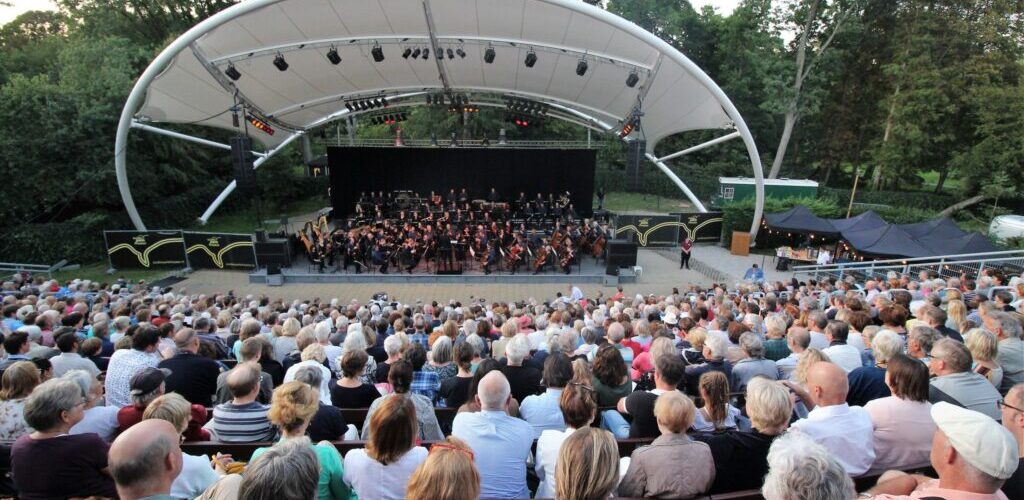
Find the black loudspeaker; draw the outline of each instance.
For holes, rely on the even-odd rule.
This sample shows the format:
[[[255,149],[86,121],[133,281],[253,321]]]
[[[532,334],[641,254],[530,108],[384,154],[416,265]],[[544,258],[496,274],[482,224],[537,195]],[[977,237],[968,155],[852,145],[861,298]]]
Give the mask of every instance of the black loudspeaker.
[[[288,240],[282,239],[272,239],[265,242],[255,242],[255,248],[258,267],[268,267],[275,264],[280,267],[284,267],[290,265],[291,261],[291,257],[288,244]]]
[[[646,140],[634,140],[627,143],[626,185],[629,190],[637,190],[641,188],[642,184],[642,165],[645,158],[646,144]]]
[[[619,268],[636,266],[637,258],[638,245],[634,242],[623,240],[610,240],[606,248],[607,253],[606,266],[606,274],[613,275],[617,274]]]
[[[267,240],[267,234],[266,230],[261,229],[255,231],[255,237],[257,242],[266,242]]]
[[[274,275],[281,275],[281,266],[275,263],[271,263],[267,265],[267,276]]]
[[[255,171],[253,167],[252,142],[251,138],[244,136],[234,136],[230,140],[233,168],[239,194],[246,197],[251,197],[255,195]]]

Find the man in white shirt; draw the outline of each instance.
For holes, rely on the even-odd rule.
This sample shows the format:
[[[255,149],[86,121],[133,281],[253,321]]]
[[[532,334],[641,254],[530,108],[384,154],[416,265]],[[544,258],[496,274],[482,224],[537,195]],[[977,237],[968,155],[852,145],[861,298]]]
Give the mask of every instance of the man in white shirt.
[[[812,311],[809,315],[808,330],[809,328],[810,342],[809,347],[824,351],[829,346],[830,342],[823,331],[827,326],[829,321],[826,313],[822,311]]]
[[[584,295],[580,288],[574,285],[570,285],[570,294],[569,301],[573,303],[577,303],[584,299]]]
[[[53,377],[57,378],[72,370],[83,370],[95,377],[100,373],[98,367],[91,360],[83,358],[78,354],[80,342],[73,328],[61,328],[55,337],[55,342],[61,354],[50,359],[53,369]]]
[[[111,356],[106,373],[105,384],[107,404],[119,408],[132,405],[132,400],[130,394],[130,381],[133,376],[144,368],[149,367],[156,368],[160,360],[157,350],[160,337],[158,329],[151,324],[145,324],[138,327],[132,337],[132,349],[119,349]]]
[[[847,374],[856,369],[862,366],[860,352],[854,347],[847,344],[847,339],[849,335],[849,325],[844,322],[838,321],[829,321],[824,333],[829,341],[829,347],[823,350],[824,354],[828,355],[830,360],[845,370]]]
[[[846,404],[848,381],[846,372],[839,366],[830,362],[818,362],[811,366],[807,374],[806,392],[798,383],[784,382],[811,410],[806,419],[799,420],[791,426],[792,430],[802,432],[810,436],[818,443],[826,447],[851,476],[859,476],[868,471],[875,459],[873,440],[873,426],[870,416],[863,408]]]

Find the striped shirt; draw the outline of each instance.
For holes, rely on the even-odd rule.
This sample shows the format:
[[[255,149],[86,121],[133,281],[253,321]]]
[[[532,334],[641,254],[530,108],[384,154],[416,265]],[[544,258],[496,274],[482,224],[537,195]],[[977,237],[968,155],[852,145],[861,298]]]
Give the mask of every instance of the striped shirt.
[[[276,430],[267,415],[271,406],[253,402],[239,406],[229,402],[214,406],[211,430],[221,442],[251,442],[272,441],[276,435]]]

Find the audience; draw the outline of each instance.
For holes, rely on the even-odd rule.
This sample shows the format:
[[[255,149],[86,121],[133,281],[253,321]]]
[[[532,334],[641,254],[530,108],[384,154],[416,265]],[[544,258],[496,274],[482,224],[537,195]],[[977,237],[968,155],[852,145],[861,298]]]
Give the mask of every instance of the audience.
[[[893,395],[869,401],[864,407],[871,419],[873,425],[875,458],[869,474],[876,474],[892,469],[902,469],[922,467],[928,465],[931,439],[935,431],[935,425],[930,416],[931,405],[928,400],[928,370],[921,362],[897,352],[888,361],[884,381]]]
[[[108,405],[119,407],[126,407],[132,404],[130,381],[141,369],[148,367],[156,368],[160,360],[157,348],[160,338],[158,329],[151,325],[140,325],[131,336],[131,349],[120,349],[115,351],[110,359],[106,373],[105,382],[105,389]]]
[[[189,402],[207,407],[211,405],[212,397],[215,393],[217,388],[217,380],[221,370],[219,364],[214,360],[198,355],[200,344],[200,337],[192,328],[183,328],[174,335],[174,341],[178,351],[172,358],[163,360],[158,364],[159,368],[170,370],[165,382],[167,392],[177,392],[186,398]]]
[[[720,372],[713,371],[702,374],[699,383],[699,394],[704,405],[696,411],[695,420],[691,427],[696,432],[717,431],[737,428],[741,412],[730,403],[730,387],[725,375]]]
[[[1004,394],[1011,387],[1016,384],[1024,383],[1024,340],[1022,340],[1022,328],[1020,315],[1013,316],[1005,312],[999,311],[993,311],[988,314],[984,320],[985,329],[995,334],[999,341],[997,359],[998,364],[1003,370],[1003,377],[999,389]]]
[[[35,388],[41,383],[39,369],[31,361],[17,361],[5,369],[0,377],[0,442],[10,444],[35,430],[24,419],[24,410],[26,401]]]
[[[276,432],[268,417],[270,406],[256,401],[260,388],[259,380],[261,371],[260,366],[250,362],[238,365],[229,372],[227,384],[233,400],[214,406],[211,422],[206,427],[220,442],[256,442],[269,441],[276,436]]]
[[[501,369],[511,387],[513,398],[520,405],[527,396],[540,393],[541,370],[524,364],[530,353],[530,343],[525,334],[518,334],[506,344],[505,352],[506,362]]]
[[[1011,500],[1024,497],[1024,384],[1017,384],[1010,389],[1005,396],[1005,400],[1000,403],[1003,426],[1008,429],[1018,445],[1018,466],[1013,475],[1003,485],[1002,490]]]
[[[676,498],[690,498],[707,492],[713,483],[716,473],[711,451],[706,443],[691,440],[685,433],[694,423],[696,408],[690,399],[676,390],[657,397],[654,412],[661,435],[648,446],[640,447],[633,452],[628,468],[618,488],[618,495],[629,497]],[[705,374],[702,378],[712,375],[725,376],[716,372]]]
[[[929,389],[929,401],[933,403],[944,401],[965,408],[977,411],[998,420],[1000,416],[996,402],[1002,398],[999,393],[985,377],[971,371],[972,362],[970,352],[966,346],[952,339],[943,338],[934,345],[931,358],[928,363],[929,372],[933,376]]]
[[[153,419],[142,422],[120,435],[111,445],[109,451],[109,471],[115,482],[118,496],[123,500],[136,500],[158,498],[169,498],[175,479],[182,470],[183,464],[182,452],[179,446],[177,429],[170,423],[161,419]]]
[[[486,359],[479,364],[476,370],[468,388],[466,402],[458,408],[458,413],[469,412],[477,412],[481,410],[479,401],[476,397],[478,393],[479,381],[491,371],[501,369],[499,362],[492,359]],[[515,417],[519,417],[519,406],[514,397],[508,404],[505,410],[508,415]]]
[[[369,423],[379,407],[389,399],[408,399],[413,402],[415,409],[415,417],[418,425],[419,439],[426,440],[440,440],[444,438],[435,414],[432,402],[422,395],[411,393],[410,388],[413,378],[413,367],[408,361],[403,360],[394,364],[389,371],[389,380],[393,393],[376,399],[370,406],[365,421]],[[361,438],[367,440],[372,438],[372,427],[364,424],[361,431]]]
[[[729,347],[728,340],[717,335],[710,335],[705,342],[703,353],[704,363],[685,367],[685,374],[684,378],[681,382],[685,382],[685,390],[687,394],[694,395],[699,394],[699,384],[700,376],[709,371],[716,371],[724,373],[727,378],[731,376],[732,364],[725,360],[725,355]]]
[[[565,430],[565,425],[559,404],[562,392],[566,385],[573,377],[572,363],[562,352],[554,352],[545,358],[542,381],[546,389],[544,394],[527,396],[523,401],[520,408],[520,417],[531,425],[534,431],[534,438],[539,438],[542,432],[549,429],[559,431]]]
[[[318,496],[320,469],[316,452],[303,438],[283,442],[269,449],[248,465],[244,475],[237,487],[237,494],[224,497],[241,500],[308,500]],[[238,478],[238,475],[232,475],[228,478]]]
[[[239,349],[238,363],[252,362],[257,364],[261,362],[263,349],[266,342],[263,338],[249,338],[242,342]],[[214,396],[214,404],[221,404],[231,400],[232,396],[227,384],[227,379],[230,371],[223,371],[218,374],[216,385],[216,392]],[[259,403],[266,404],[270,403],[274,386],[273,378],[268,372],[260,371],[260,387],[257,399]]]
[[[369,438],[365,449],[351,450],[345,458],[345,480],[359,498],[376,499],[406,499],[406,486],[413,473],[427,458],[427,449],[415,445],[421,432],[418,428],[418,411],[411,398],[396,396],[383,398],[372,417],[368,417]],[[392,374],[396,373],[393,366]]]
[[[73,329],[67,328],[63,328],[57,331],[55,338],[55,342],[61,353],[49,359],[53,367],[53,377],[60,377],[69,371],[74,370],[85,370],[94,376],[99,375],[100,371],[98,367],[91,361],[82,357],[79,353],[81,342]]]
[[[348,431],[348,427],[340,409],[332,405],[326,405],[318,401],[316,411],[306,429],[306,433],[312,441],[332,441],[341,440]],[[298,369],[295,375],[295,381],[304,383],[315,390],[319,388],[321,384],[322,372],[316,367],[305,366]]]
[[[889,396],[891,392],[885,381],[889,361],[894,355],[902,353],[902,342],[895,333],[887,330],[881,330],[871,340],[873,364],[869,366],[862,366],[851,371],[848,376],[849,391],[847,397],[847,402],[852,406],[863,406],[873,400]]]
[[[602,413],[602,427],[611,431],[616,438],[656,438],[660,433],[654,413],[655,404],[659,396],[668,392],[677,391],[677,387],[682,378],[685,367],[682,360],[677,356],[663,356],[655,360],[655,369],[654,378],[655,388],[650,391],[637,391],[619,400],[616,406],[616,410],[607,410]],[[631,415],[632,421],[627,423],[622,415]]]
[[[508,416],[506,409],[512,396],[509,382],[500,371],[491,371],[480,380],[476,399],[482,409],[478,412],[459,413],[453,422],[452,435],[465,441],[472,448],[481,476],[481,496],[492,498],[529,498],[526,480],[526,466],[534,436],[533,428],[524,421]]]
[[[612,406],[632,392],[633,388],[632,382],[628,375],[626,365],[620,351],[610,344],[604,344],[597,347],[593,355],[592,367],[593,375],[592,384],[596,392],[599,406]]]
[[[555,476],[556,480],[555,498],[566,499],[598,500],[609,497],[615,490],[619,481],[619,457],[614,436],[607,431],[591,427],[586,427],[571,434],[564,442],[558,457]]]
[[[381,397],[380,391],[373,385],[364,383],[362,379],[369,356],[365,351],[355,350],[348,352],[341,357],[339,364],[341,369],[342,377],[335,383],[331,385],[331,401],[334,406],[340,408],[369,408],[377,398]]]
[[[582,378],[576,377],[562,391],[558,401],[560,413],[564,421],[564,430],[544,430],[537,439],[535,462],[535,471],[540,481],[537,491],[536,497],[550,497],[554,495],[555,489],[555,474],[557,462],[561,447],[566,438],[577,430],[589,426],[595,419],[597,408],[594,389],[589,385],[589,378]]]
[[[778,368],[775,362],[765,358],[765,348],[761,339],[757,334],[746,332],[739,337],[739,345],[745,357],[736,362],[732,368],[729,384],[734,391],[741,392],[745,391],[747,383],[755,376],[760,376],[772,379],[778,379]]]
[[[834,363],[848,373],[862,366],[860,351],[847,343],[849,335],[849,326],[846,322],[832,320],[828,322],[824,332],[829,342],[829,347],[822,350]]]
[[[109,406],[100,406],[104,403],[103,390],[103,385],[98,378],[83,370],[73,370],[66,373],[61,378],[75,382],[79,387],[86,401],[83,418],[70,429],[70,434],[94,433],[107,442],[112,442],[118,431],[118,408]]]
[[[226,472],[226,466],[231,460],[230,456],[219,455],[212,461],[206,456],[182,453],[182,462],[180,473],[174,479],[170,489],[170,495],[180,498],[194,498],[199,496]],[[174,428],[178,436],[182,435],[188,427],[190,416],[190,403],[175,392],[161,396],[148,405],[143,415],[143,420],[157,419],[169,422]]]
[[[455,347],[454,354],[454,362],[458,369],[456,375],[442,382],[438,394],[439,405],[450,408],[459,408],[466,402],[470,384],[473,378],[473,369],[472,362],[475,354],[473,346],[468,342],[462,342]]]
[[[996,335],[984,329],[972,329],[966,333],[966,345],[972,357],[973,365],[971,370],[983,376],[998,390],[1001,386],[1004,371],[996,361],[999,343]]]
[[[857,497],[853,482],[844,467],[825,446],[818,444],[814,438],[798,432],[791,432],[780,437],[772,443],[767,456],[769,472],[765,477],[761,492],[766,500],[848,500]]]
[[[451,500],[476,500],[480,495],[480,476],[475,465],[473,452],[466,443],[457,438],[449,436],[444,442],[433,445],[427,458],[416,470],[409,479],[405,498],[418,499]]]

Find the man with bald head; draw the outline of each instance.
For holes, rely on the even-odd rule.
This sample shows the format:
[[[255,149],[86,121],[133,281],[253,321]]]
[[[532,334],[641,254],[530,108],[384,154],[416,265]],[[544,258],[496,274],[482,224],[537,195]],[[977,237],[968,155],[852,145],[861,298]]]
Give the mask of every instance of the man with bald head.
[[[529,498],[526,480],[526,466],[534,436],[532,426],[523,420],[509,416],[505,411],[512,399],[510,385],[504,374],[496,370],[490,372],[480,380],[476,397],[482,411],[459,413],[453,421],[452,435],[466,441],[473,450],[477,467],[480,473],[481,483],[480,496],[494,498]]]
[[[161,361],[158,366],[172,370],[166,381],[166,391],[178,393],[191,403],[211,407],[213,395],[217,392],[217,379],[221,369],[218,363],[210,359],[198,355],[200,339],[196,331],[190,328],[182,328],[173,337],[178,352],[174,357]]]
[[[171,423],[161,419],[149,419],[138,423],[119,435],[111,445],[108,455],[109,470],[115,481],[119,497],[123,500],[159,500],[174,498],[169,495],[172,483],[182,470],[182,452],[179,445],[179,434]]]
[[[808,369],[806,390],[791,381],[784,383],[801,398],[810,411],[807,417],[794,423],[790,429],[808,434],[817,442],[829,449],[851,476],[857,476],[865,473],[871,466],[875,458],[873,443],[873,426],[870,416],[863,408],[856,406],[851,407],[846,402],[848,390],[848,379],[844,368],[830,362],[817,362]]]

